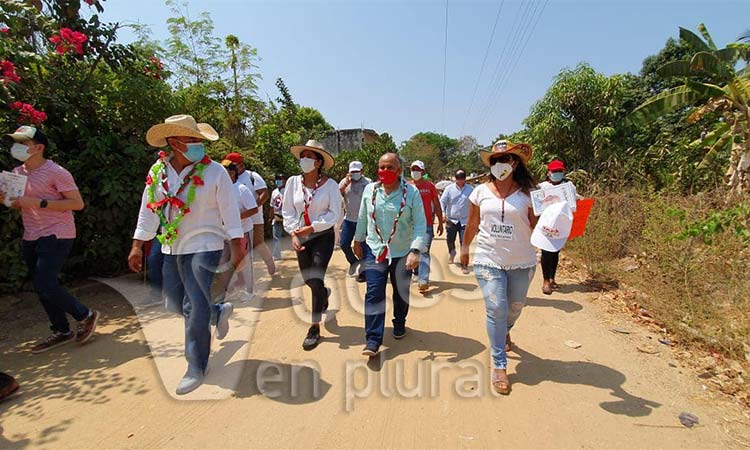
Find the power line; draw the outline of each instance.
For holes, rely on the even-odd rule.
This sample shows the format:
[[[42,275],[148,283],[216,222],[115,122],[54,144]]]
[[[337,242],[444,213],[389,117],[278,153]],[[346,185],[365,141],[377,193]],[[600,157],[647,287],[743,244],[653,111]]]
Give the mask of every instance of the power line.
[[[503,7],[505,0],[502,0],[500,4],[488,43],[481,66],[477,80],[464,121],[462,125],[461,134],[462,136],[464,133],[465,127],[471,112],[478,89],[493,40],[496,29]]]
[[[441,132],[445,134],[445,114],[446,96],[447,74],[447,56],[448,34],[448,0],[446,0],[445,7],[445,22],[444,45],[444,59],[443,82],[442,107]]]
[[[527,2],[523,8],[523,12],[521,11],[522,7],[517,10],[513,25],[508,36],[512,36],[510,40],[506,42],[500,57],[497,63],[491,79],[483,106],[479,109],[479,114],[473,123],[474,126],[478,126],[483,120],[491,106],[491,102],[502,78],[504,74],[503,68],[507,66],[513,54],[515,53],[520,41],[520,36],[525,33],[528,26],[527,18],[534,2]]]
[[[529,33],[527,34],[523,44],[519,51],[515,60],[511,65],[504,80],[492,102],[489,112],[484,121],[483,126],[489,118],[502,97],[505,87],[513,74],[538,24],[549,1],[550,0],[545,0],[536,17]]]

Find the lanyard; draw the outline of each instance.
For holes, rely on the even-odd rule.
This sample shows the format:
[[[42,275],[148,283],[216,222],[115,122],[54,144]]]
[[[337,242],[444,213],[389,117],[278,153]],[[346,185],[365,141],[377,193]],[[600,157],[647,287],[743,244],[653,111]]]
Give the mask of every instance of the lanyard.
[[[302,189],[303,193],[304,205],[303,218],[306,226],[310,226],[311,222],[309,214],[309,208],[317,191],[320,186],[320,182],[322,178],[322,175],[319,171],[319,174],[315,184],[315,186],[310,195],[309,198],[307,197],[304,184],[304,178],[305,177],[301,176]]]
[[[377,182],[373,189],[373,193],[371,201],[372,206],[371,219],[374,225],[375,231],[381,243],[385,243],[385,247],[377,257],[377,262],[382,262],[388,259],[390,264],[389,247],[396,233],[398,222],[405,208],[407,196],[407,187],[403,180],[401,184],[402,190],[402,198],[398,214],[395,219],[392,228],[388,241],[389,242],[385,242],[376,219],[376,198],[378,190],[383,183]]]

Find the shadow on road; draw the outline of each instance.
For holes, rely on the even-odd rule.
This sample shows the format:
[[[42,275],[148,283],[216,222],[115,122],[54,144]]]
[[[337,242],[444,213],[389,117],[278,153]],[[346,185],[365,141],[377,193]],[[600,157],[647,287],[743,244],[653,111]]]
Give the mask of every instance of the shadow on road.
[[[515,346],[514,352],[521,357],[510,357],[521,360],[513,373],[508,375],[511,383],[533,386],[546,382],[590,386],[607,390],[620,400],[599,403],[601,408],[613,414],[640,417],[650,415],[653,409],[660,407],[660,403],[641,398],[628,393],[623,386],[626,380],[625,374],[601,364],[581,361],[565,361],[540,358]]]
[[[563,300],[551,298],[544,298],[528,297],[526,304],[527,307],[551,307],[567,313],[572,313],[583,310],[583,306],[576,302],[568,300]]]

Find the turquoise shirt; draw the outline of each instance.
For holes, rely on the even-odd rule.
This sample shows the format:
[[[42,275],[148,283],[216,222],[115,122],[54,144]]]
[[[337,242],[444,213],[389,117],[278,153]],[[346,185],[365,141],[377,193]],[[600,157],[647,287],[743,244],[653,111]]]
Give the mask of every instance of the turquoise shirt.
[[[402,186],[386,195],[380,183],[370,183],[365,187],[362,198],[354,240],[359,242],[366,241],[376,258],[383,251],[392,231],[396,219],[398,215],[403,195]],[[407,188],[406,204],[403,212],[398,222],[396,232],[389,246],[389,257],[396,258],[406,256],[411,249],[419,249],[422,253],[426,251],[423,238],[426,233],[426,219],[420,194],[417,188],[410,184],[406,184]],[[373,191],[377,187],[375,198],[375,218],[381,233],[382,239],[377,235],[372,218],[373,205],[372,201]]]

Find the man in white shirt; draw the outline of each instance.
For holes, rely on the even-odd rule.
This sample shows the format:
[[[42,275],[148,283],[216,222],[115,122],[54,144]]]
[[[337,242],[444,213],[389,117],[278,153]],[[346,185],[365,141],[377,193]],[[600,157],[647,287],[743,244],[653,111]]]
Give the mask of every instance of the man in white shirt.
[[[202,384],[208,364],[211,336],[210,324],[215,317],[217,338],[221,339],[227,335],[232,307],[229,303],[213,305],[210,290],[224,245],[225,235],[230,237],[231,261],[233,267],[239,268],[245,253],[242,243],[243,233],[235,190],[229,176],[220,164],[210,160],[205,154],[204,140],[218,140],[218,134],[210,125],[196,122],[191,115],[176,115],[168,118],[148,131],[146,139],[149,144],[159,148],[169,146],[170,152],[160,152],[160,159],[150,168],[147,178],[128,262],[132,271],[141,272],[143,263],[142,244],[158,236],[164,253],[163,288],[167,310],[183,314],[185,321],[185,355],[188,362],[187,372],[177,386],[176,393],[182,395],[191,392]]]
[[[352,249],[352,241],[356,230],[360,207],[364,190],[371,180],[362,174],[363,164],[359,161],[352,161],[349,165],[349,171],[347,175],[339,184],[340,192],[344,199],[344,204],[346,212],[341,227],[340,245],[350,266],[349,271],[349,275],[353,275],[360,261],[355,255]],[[362,267],[359,268],[358,282],[365,282],[365,278],[363,272]]]
[[[254,225],[252,235],[248,242],[252,243],[252,247],[253,251],[257,251],[266,264],[269,275],[273,275],[276,271],[275,263],[268,247],[265,243],[263,206],[269,199],[267,184],[258,173],[250,170],[246,170],[244,162],[244,157],[238,153],[234,152],[226,155],[225,159],[233,162],[238,168],[239,172],[238,181],[244,184],[254,193],[258,207],[258,213],[252,217]]]
[[[473,187],[466,184],[466,172],[462,169],[458,169],[455,173],[455,182],[449,185],[444,191],[440,199],[441,207],[443,211],[446,223],[446,239],[449,252],[449,263],[454,264],[456,253],[455,242],[457,234],[461,245],[463,243],[464,232],[468,221],[470,201],[469,197],[473,191]],[[461,266],[464,274],[469,274],[468,267]]]

